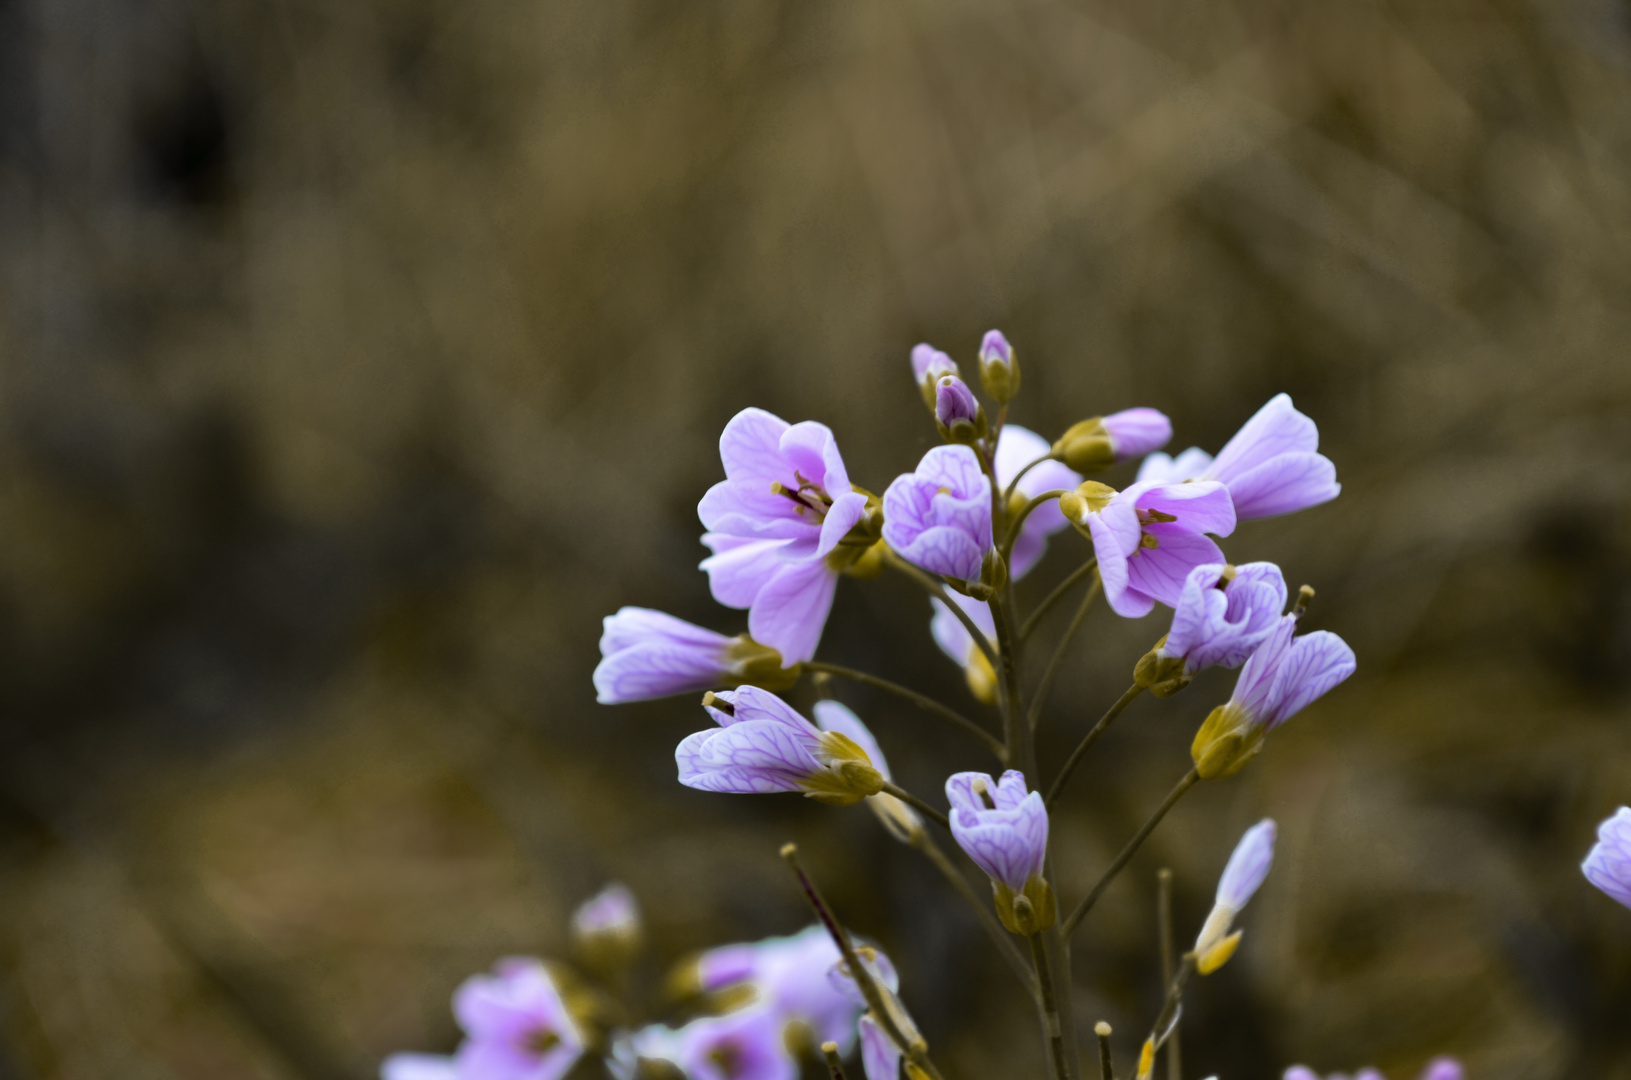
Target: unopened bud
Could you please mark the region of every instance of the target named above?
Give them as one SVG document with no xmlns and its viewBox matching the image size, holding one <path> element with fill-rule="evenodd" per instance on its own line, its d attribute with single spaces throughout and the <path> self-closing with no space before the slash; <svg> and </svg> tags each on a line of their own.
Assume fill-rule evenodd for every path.
<svg viewBox="0 0 1631 1080">
<path fill-rule="evenodd" d="M 1088 473 L 1100 471 L 1116 463 L 1117 457 L 1114 443 L 1099 416 L 1073 424 L 1052 447 L 1053 456 L 1062 461 L 1071 469 L 1081 473 Z"/>
<path fill-rule="evenodd" d="M 579 907 L 571 918 L 572 935 L 586 966 L 597 973 L 614 974 L 625 969 L 638 953 L 643 937 L 643 927 L 637 903 L 633 895 L 625 886 L 613 883 Z"/>
<path fill-rule="evenodd" d="M 981 584 L 994 591 L 999 590 L 1005 585 L 1008 579 L 1007 565 L 995 547 L 986 552 L 982 559 L 981 570 Z"/>
<path fill-rule="evenodd" d="M 1136 1080 L 1149 1080 L 1152 1073 L 1156 1048 L 1155 1040 L 1147 1037 L 1141 1049 L 1136 1076 Z"/>
<path fill-rule="evenodd" d="M 1201 975 L 1209 975 L 1223 966 L 1234 954 L 1243 935 L 1243 930 L 1237 930 L 1215 943 L 1196 958 L 1196 971 Z"/>
<path fill-rule="evenodd" d="M 1059 508 L 1064 515 L 1077 529 L 1086 533 L 1089 513 L 1102 511 L 1117 494 L 1116 488 L 1094 481 L 1085 481 L 1073 492 L 1068 493 L 1059 499 Z"/>
<path fill-rule="evenodd" d="M 955 375 L 941 377 L 936 385 L 935 410 L 936 422 L 942 436 L 948 442 L 971 445 L 987 434 L 987 422 L 983 409 L 967 385 Z"/>
<path fill-rule="evenodd" d="M 936 410 L 936 386 L 940 378 L 949 375 L 956 376 L 959 372 L 957 364 L 946 354 L 925 343 L 920 343 L 912 349 L 911 361 L 914 374 L 926 405 L 932 415 Z"/>
<path fill-rule="evenodd" d="M 993 330 L 987 333 L 983 339 L 979 355 L 981 384 L 988 396 L 1000 404 L 1006 404 L 1017 395 L 1020 384 L 1020 373 L 1015 352 L 1001 331 Z"/>
</svg>

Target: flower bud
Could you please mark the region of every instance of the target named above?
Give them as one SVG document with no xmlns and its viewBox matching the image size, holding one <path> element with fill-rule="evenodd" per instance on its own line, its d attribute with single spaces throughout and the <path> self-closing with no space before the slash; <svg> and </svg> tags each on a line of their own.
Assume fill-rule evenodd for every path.
<svg viewBox="0 0 1631 1080">
<path fill-rule="evenodd" d="M 1017 395 L 1020 384 L 1020 373 L 1015 352 L 1001 331 L 991 330 L 984 336 L 979 355 L 981 385 L 989 397 L 1000 404 L 1005 405 Z"/>
<path fill-rule="evenodd" d="M 1023 890 L 1017 894 L 1002 881 L 993 881 L 994 902 L 1000 921 L 1010 932 L 1023 936 L 1029 936 L 1050 929 L 1057 921 L 1057 902 L 1050 884 L 1041 876 L 1034 876 L 1027 880 Z"/>
<path fill-rule="evenodd" d="M 1094 481 L 1085 481 L 1074 491 L 1059 498 L 1059 509 L 1077 530 L 1091 539 L 1091 533 L 1087 530 L 1089 514 L 1103 510 L 1117 494 L 1116 488 Z"/>
<path fill-rule="evenodd" d="M 921 343 L 913 348 L 911 356 L 912 368 L 927 407 L 932 415 L 936 410 L 936 389 L 939 379 L 947 375 L 956 376 L 959 372 L 957 364 L 946 354 L 925 343 Z"/>
<path fill-rule="evenodd" d="M 936 386 L 935 411 L 936 423 L 943 438 L 950 442 L 971 445 L 987 434 L 987 421 L 982 408 L 967 385 L 955 375 L 942 376 Z"/>
<path fill-rule="evenodd" d="M 1197 956 L 1196 969 L 1199 975 L 1209 975 L 1223 966 L 1234 954 L 1243 935 L 1243 930 L 1237 930 L 1212 945 L 1203 953 Z"/>
<path fill-rule="evenodd" d="M 626 968 L 639 951 L 643 936 L 643 928 L 638 906 L 632 893 L 624 885 L 613 883 L 583 904 L 574 912 L 571 922 L 572 935 L 585 963 L 590 969 L 603 974 L 614 974 Z"/>
<path fill-rule="evenodd" d="M 1053 455 L 1075 471 L 1083 473 L 1100 471 L 1116 463 L 1117 458 L 1115 446 L 1100 417 L 1094 417 L 1074 424 L 1053 445 Z"/>
</svg>

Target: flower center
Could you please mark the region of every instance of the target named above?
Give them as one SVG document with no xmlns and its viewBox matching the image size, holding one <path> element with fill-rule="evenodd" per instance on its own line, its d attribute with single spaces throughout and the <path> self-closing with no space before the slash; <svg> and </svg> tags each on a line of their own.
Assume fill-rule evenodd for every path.
<svg viewBox="0 0 1631 1080">
<path fill-rule="evenodd" d="M 729 1080 L 742 1074 L 744 1062 L 741 1048 L 734 1042 L 727 1041 L 717 1044 L 707 1055 L 708 1061 L 715 1066 L 720 1076 Z"/>
<path fill-rule="evenodd" d="M 798 485 L 794 488 L 790 488 L 778 482 L 772 482 L 771 489 L 774 494 L 781 495 L 793 501 L 797 506 L 797 512 L 802 515 L 807 509 L 815 512 L 817 522 L 823 520 L 833 501 L 827 494 L 821 485 L 811 482 L 795 470 L 794 477 Z"/>
<path fill-rule="evenodd" d="M 523 1039 L 524 1050 L 534 1055 L 541 1056 L 560 1044 L 561 1040 L 557 1033 L 548 1027 L 539 1026 L 527 1032 Z"/>
</svg>

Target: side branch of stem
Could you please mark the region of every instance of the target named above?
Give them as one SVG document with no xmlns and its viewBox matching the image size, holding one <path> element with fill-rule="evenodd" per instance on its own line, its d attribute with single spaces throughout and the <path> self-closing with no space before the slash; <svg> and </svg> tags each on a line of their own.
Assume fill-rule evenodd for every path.
<svg viewBox="0 0 1631 1080">
<path fill-rule="evenodd" d="M 906 803 L 942 827 L 949 830 L 950 826 L 946 814 L 935 808 L 924 800 L 889 781 L 884 781 L 882 791 Z"/>
<path fill-rule="evenodd" d="M 1069 647 L 1092 607 L 1102 588 L 1102 578 L 1095 572 L 1093 584 L 1081 603 L 1075 615 L 1058 643 L 1033 696 L 1027 719 L 1028 726 L 1033 733 L 1037 727 L 1045 704 Z"/>
<path fill-rule="evenodd" d="M 1000 740 L 978 724 L 955 710 L 925 695 L 887 679 L 839 665 L 817 661 L 807 661 L 802 666 L 806 671 L 823 673 L 842 678 L 886 692 L 909 702 L 921 709 L 948 721 L 963 729 L 983 742 L 1002 760 L 1006 760 L 1005 750 Z"/>
<path fill-rule="evenodd" d="M 1143 688 L 1135 683 L 1112 705 L 1078 745 L 1064 764 L 1045 797 L 1045 804 L 1050 808 L 1062 791 L 1079 762 L 1119 715 L 1139 696 Z"/>
<path fill-rule="evenodd" d="M 1061 926 L 1061 933 L 1067 939 L 1117 876 L 1165 816 L 1184 794 L 1200 780 L 1198 769 L 1192 768 L 1177 784 L 1147 822 L 1137 832 L 1090 891 L 1064 921 Z"/>
<path fill-rule="evenodd" d="M 1087 562 L 1069 575 L 1044 599 L 1025 621 L 1019 630 L 1018 637 L 1022 642 L 1028 639 L 1046 613 L 1097 567 L 1097 558 L 1090 558 Z"/>
</svg>

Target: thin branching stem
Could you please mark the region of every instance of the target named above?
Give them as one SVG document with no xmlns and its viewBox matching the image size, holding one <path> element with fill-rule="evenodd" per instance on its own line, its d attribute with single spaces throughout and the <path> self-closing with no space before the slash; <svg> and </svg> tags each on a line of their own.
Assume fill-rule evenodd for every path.
<svg viewBox="0 0 1631 1080">
<path fill-rule="evenodd" d="M 1056 999 L 1054 977 L 1047 959 L 1046 950 L 1041 934 L 1031 934 L 1028 938 L 1041 989 L 1041 1011 L 1048 1042 L 1048 1054 L 1056 1080 L 1068 1080 L 1069 1073 L 1065 1055 L 1063 1033 Z"/>
<path fill-rule="evenodd" d="M 1003 491 L 1003 500 L 1005 504 L 1011 500 L 1019 482 L 1028 472 L 1047 461 L 1055 460 L 1050 452 L 1029 462 L 1018 472 Z"/>
<path fill-rule="evenodd" d="M 1007 760 L 1002 741 L 975 722 L 956 711 L 925 695 L 887 679 L 846 667 L 826 662 L 808 661 L 802 665 L 805 671 L 823 673 L 842 678 L 886 692 L 910 702 L 919 708 L 954 724 L 982 741 L 1002 760 Z"/>
<path fill-rule="evenodd" d="M 943 582 L 902 558 L 891 550 L 887 552 L 885 557 L 888 564 L 920 584 L 933 598 L 940 599 L 965 628 L 995 672 L 998 668 L 996 648 L 972 619 L 949 595 Z"/>
<path fill-rule="evenodd" d="M 1087 562 L 1067 576 L 1038 606 L 1025 621 L 1019 630 L 1018 639 L 1022 642 L 1028 639 L 1043 618 L 1066 594 L 1086 577 L 1097 569 L 1097 558 L 1090 558 Z"/>
<path fill-rule="evenodd" d="M 1028 726 L 1034 732 L 1037 727 L 1046 702 L 1068 649 L 1102 589 L 1102 579 L 1095 572 L 1093 584 L 1079 606 L 1075 615 L 1057 645 L 1053 654 L 1033 695 L 1027 719 Z"/>
<path fill-rule="evenodd" d="M 1182 796 L 1200 780 L 1198 769 L 1192 768 L 1177 784 L 1147 822 L 1143 825 L 1093 887 L 1062 924 L 1061 932 L 1067 939 L 1160 822 Z"/>
<path fill-rule="evenodd" d="M 1007 749 L 1009 763 L 1034 781 L 1035 775 L 1034 743 L 1029 729 L 1023 727 L 1022 708 L 1011 628 L 1001 601 L 994 597 L 988 602 L 999 642 L 997 649 L 1001 663 L 1000 672 L 1004 688 L 1003 699 L 1004 743 Z"/>
<path fill-rule="evenodd" d="M 969 906 L 999 953 L 1021 982 L 1035 1003 L 1040 1004 L 1040 992 L 1037 978 L 1031 966 L 1014 942 L 1014 937 L 1000 925 L 988 899 L 983 901 L 965 876 L 926 832 L 920 830 L 910 843 L 929 859 Z"/>
<path fill-rule="evenodd" d="M 1045 797 L 1045 805 L 1051 807 L 1061 793 L 1075 768 L 1088 751 L 1114 721 L 1144 689 L 1135 683 L 1113 704 L 1081 741 L 1064 764 Z"/>
<path fill-rule="evenodd" d="M 1159 942 L 1163 984 L 1171 985 L 1174 977 L 1175 955 L 1172 906 L 1172 870 L 1163 867 L 1158 873 L 1157 904 L 1157 918 L 1159 930 Z M 1182 1080 L 1180 1045 L 1177 1035 L 1178 1020 L 1175 1016 L 1167 1039 L 1168 1043 L 1166 1060 L 1168 1080 Z"/>
<path fill-rule="evenodd" d="M 924 800 L 887 780 L 883 782 L 882 791 L 906 803 L 942 827 L 949 830 L 950 826 L 949 821 L 945 813 L 935 808 Z"/>
<path fill-rule="evenodd" d="M 1033 511 L 1048 502 L 1068 493 L 1063 489 L 1054 489 L 1040 494 L 1028 500 L 1009 524 L 1002 543 L 1002 554 L 1005 562 L 1007 561 L 1025 520 Z"/>
</svg>

